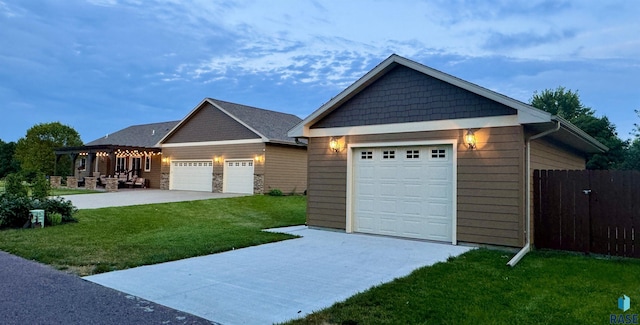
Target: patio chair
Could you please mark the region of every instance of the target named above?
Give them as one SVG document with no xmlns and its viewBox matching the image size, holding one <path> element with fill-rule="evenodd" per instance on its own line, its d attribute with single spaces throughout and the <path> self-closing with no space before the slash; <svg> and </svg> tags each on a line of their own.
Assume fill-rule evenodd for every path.
<svg viewBox="0 0 640 325">
<path fill-rule="evenodd" d="M 146 182 L 145 178 L 137 177 L 139 178 L 136 178 L 133 184 L 134 189 L 135 187 L 146 188 Z"/>
</svg>

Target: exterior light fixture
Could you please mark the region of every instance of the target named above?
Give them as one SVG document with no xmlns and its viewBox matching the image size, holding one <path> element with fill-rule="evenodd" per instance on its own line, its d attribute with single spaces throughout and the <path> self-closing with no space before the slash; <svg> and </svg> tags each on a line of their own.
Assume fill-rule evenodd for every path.
<svg viewBox="0 0 640 325">
<path fill-rule="evenodd" d="M 468 129 L 466 134 L 465 137 L 465 143 L 470 150 L 476 149 L 476 139 L 475 135 L 471 129 Z"/>
<path fill-rule="evenodd" d="M 330 138 L 329 147 L 330 149 L 335 152 L 338 153 L 343 150 L 344 146 L 344 141 L 342 138 L 336 137 L 332 137 Z"/>
<path fill-rule="evenodd" d="M 256 163 L 259 163 L 264 162 L 264 156 L 262 155 L 256 155 L 254 159 Z"/>
</svg>

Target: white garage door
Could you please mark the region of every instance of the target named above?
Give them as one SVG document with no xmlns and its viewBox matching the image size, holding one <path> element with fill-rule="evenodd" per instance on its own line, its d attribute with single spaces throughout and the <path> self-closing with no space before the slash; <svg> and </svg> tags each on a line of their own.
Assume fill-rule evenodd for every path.
<svg viewBox="0 0 640 325">
<path fill-rule="evenodd" d="M 253 160 L 249 159 L 250 160 L 229 160 L 225 161 L 224 173 L 223 192 L 228 193 L 240 193 L 253 194 L 254 182 L 254 166 Z"/>
<path fill-rule="evenodd" d="M 204 160 L 200 161 L 171 161 L 170 180 L 170 190 L 180 190 L 203 191 L 212 192 L 212 183 L 213 163 L 209 160 L 207 161 Z"/>
<path fill-rule="evenodd" d="M 353 153 L 354 175 L 354 231 L 359 232 L 451 242 L 452 238 L 453 184 L 452 145 L 436 146 L 365 148 L 356 148 Z"/>
</svg>

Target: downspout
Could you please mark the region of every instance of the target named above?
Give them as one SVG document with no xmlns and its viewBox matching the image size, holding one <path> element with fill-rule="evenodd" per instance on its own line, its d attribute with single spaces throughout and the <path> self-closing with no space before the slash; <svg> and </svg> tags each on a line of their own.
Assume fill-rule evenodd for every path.
<svg viewBox="0 0 640 325">
<path fill-rule="evenodd" d="M 548 135 L 558 131 L 561 125 L 560 121 L 556 121 L 556 127 L 531 136 L 526 139 L 526 156 L 525 160 L 526 182 L 525 219 L 525 229 L 526 233 L 525 246 L 506 264 L 512 267 L 516 265 L 530 250 L 531 236 L 531 231 L 530 227 L 531 223 L 531 182 L 530 159 L 530 147 L 531 141 Z"/>
</svg>

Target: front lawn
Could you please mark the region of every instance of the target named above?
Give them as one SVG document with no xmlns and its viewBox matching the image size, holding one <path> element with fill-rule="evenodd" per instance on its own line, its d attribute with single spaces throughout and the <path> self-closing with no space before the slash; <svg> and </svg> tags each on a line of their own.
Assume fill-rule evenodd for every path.
<svg viewBox="0 0 640 325">
<path fill-rule="evenodd" d="M 289 235 L 264 232 L 260 229 L 305 224 L 306 198 L 301 196 L 273 197 L 266 195 L 234 198 L 84 210 L 80 210 L 76 215 L 79 222 L 41 229 L 13 229 L 0 231 L 0 250 L 55 266 L 82 275 L 86 275 L 209 254 L 244 247 L 293 238 Z"/>
<path fill-rule="evenodd" d="M 560 252 L 531 252 L 514 268 L 504 265 L 514 254 L 480 248 L 446 262 L 417 270 L 408 276 L 376 287 L 352 297 L 331 307 L 288 324 L 609 324 L 611 315 L 627 314 L 631 316 L 640 313 L 640 260 L 602 259 Z M 617 298 L 624 294 L 631 298 L 631 309 L 623 313 L 617 306 Z"/>
</svg>

